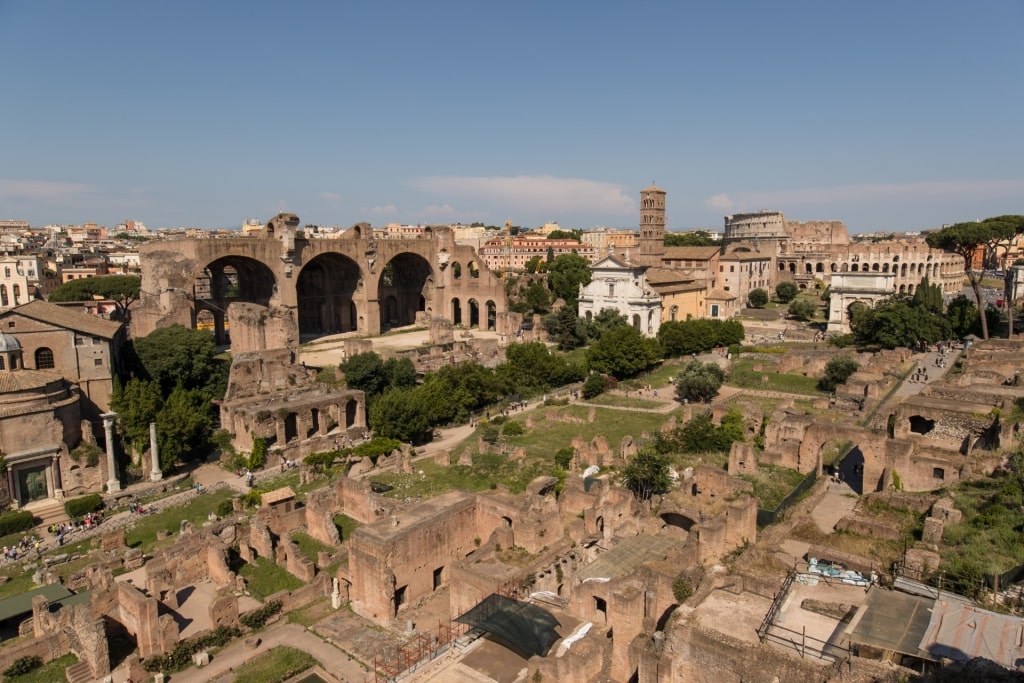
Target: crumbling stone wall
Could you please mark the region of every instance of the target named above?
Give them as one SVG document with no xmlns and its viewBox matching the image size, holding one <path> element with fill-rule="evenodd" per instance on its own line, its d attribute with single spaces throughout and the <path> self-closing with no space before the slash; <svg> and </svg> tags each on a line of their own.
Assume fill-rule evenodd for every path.
<svg viewBox="0 0 1024 683">
<path fill-rule="evenodd" d="M 36 596 L 32 602 L 34 636 L 38 639 L 45 639 L 53 634 L 61 634 L 66 639 L 67 651 L 73 652 L 83 661 L 87 663 L 94 678 L 101 678 L 110 673 L 110 661 L 108 644 L 102 617 L 95 616 L 87 605 L 80 604 L 61 608 L 54 613 L 50 611 L 50 604 L 43 596 Z M 59 640 L 50 642 L 55 645 L 60 644 Z"/>
</svg>

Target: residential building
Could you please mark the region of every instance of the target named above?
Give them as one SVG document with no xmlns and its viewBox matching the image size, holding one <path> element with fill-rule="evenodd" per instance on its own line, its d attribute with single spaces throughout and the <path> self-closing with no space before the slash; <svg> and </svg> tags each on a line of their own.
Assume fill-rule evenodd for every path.
<svg viewBox="0 0 1024 683">
<path fill-rule="evenodd" d="M 661 321 L 661 297 L 646 281 L 646 266 L 631 265 L 610 254 L 592 265 L 592 279 L 588 285 L 580 287 L 579 304 L 579 315 L 589 320 L 605 309 L 616 310 L 626 318 L 632 326 L 648 337 L 656 337 Z"/>
</svg>

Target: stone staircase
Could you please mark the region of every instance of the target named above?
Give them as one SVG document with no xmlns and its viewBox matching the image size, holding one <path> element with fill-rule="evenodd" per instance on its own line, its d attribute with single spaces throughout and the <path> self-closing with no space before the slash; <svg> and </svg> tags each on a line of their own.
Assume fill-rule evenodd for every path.
<svg viewBox="0 0 1024 683">
<path fill-rule="evenodd" d="M 90 683 L 94 680 L 87 662 L 81 661 L 66 668 L 66 676 L 68 683 Z"/>
<path fill-rule="evenodd" d="M 34 502 L 24 506 L 23 510 L 31 512 L 36 519 L 41 520 L 37 525 L 46 527 L 52 524 L 69 521 L 70 519 L 66 513 L 62 503 L 53 499 L 46 499 L 40 501 Z"/>
</svg>

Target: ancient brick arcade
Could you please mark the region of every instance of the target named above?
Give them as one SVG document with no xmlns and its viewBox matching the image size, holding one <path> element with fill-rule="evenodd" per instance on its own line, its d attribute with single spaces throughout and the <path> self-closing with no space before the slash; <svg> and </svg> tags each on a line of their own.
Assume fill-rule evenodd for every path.
<svg viewBox="0 0 1024 683">
<path fill-rule="evenodd" d="M 227 312 L 230 303 L 241 302 L 292 309 L 299 333 L 305 338 L 352 331 L 374 335 L 398 326 L 423 324 L 440 317 L 459 325 L 506 332 L 513 319 L 505 316 L 506 302 L 502 281 L 482 262 L 471 247 L 455 244 L 453 232 L 448 227 L 428 228 L 418 238 L 378 238 L 368 224 L 357 224 L 334 239 L 307 239 L 295 214 L 279 214 L 252 236 L 221 239 L 183 239 L 154 241 L 139 248 L 143 276 L 140 299 L 133 311 L 133 336 L 143 336 L 157 328 L 176 324 L 213 329 L 219 343 L 228 343 Z"/>
</svg>

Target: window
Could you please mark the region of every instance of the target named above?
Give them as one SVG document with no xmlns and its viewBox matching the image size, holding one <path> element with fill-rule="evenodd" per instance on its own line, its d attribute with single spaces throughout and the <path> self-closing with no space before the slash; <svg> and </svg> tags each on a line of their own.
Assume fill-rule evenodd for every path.
<svg viewBox="0 0 1024 683">
<path fill-rule="evenodd" d="M 608 286 L 608 296 L 610 297 L 614 297 L 614 283 L 609 283 Z"/>
<path fill-rule="evenodd" d="M 730 272 L 735 272 L 735 267 L 734 265 L 730 265 Z"/>
<path fill-rule="evenodd" d="M 46 347 L 41 347 L 35 351 L 35 361 L 36 369 L 52 369 L 55 367 L 54 356 L 52 350 Z"/>
<path fill-rule="evenodd" d="M 11 276 L 11 271 L 10 267 L 5 267 L 5 272 L 4 274 L 6 278 L 10 278 Z"/>
<path fill-rule="evenodd" d="M 944 468 L 933 468 L 933 478 L 939 480 L 944 480 Z"/>
<path fill-rule="evenodd" d="M 719 314 L 719 305 L 717 304 L 712 304 L 711 307 L 711 317 L 713 317 L 717 318 Z"/>
<path fill-rule="evenodd" d="M 97 358 L 95 359 L 94 360 L 94 365 L 98 367 L 103 366 L 103 359 L 101 358 Z"/>
<path fill-rule="evenodd" d="M 4 370 L 5 368 L 5 364 L 4 357 L 2 356 L 0 356 L 0 370 Z"/>
</svg>

